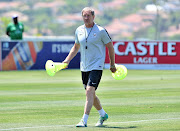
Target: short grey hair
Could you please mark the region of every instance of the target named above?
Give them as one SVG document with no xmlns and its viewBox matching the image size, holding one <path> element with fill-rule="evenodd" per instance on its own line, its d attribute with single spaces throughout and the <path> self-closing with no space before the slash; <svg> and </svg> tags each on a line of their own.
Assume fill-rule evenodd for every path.
<svg viewBox="0 0 180 131">
<path fill-rule="evenodd" d="M 85 10 L 90 11 L 93 16 L 95 15 L 94 9 L 90 7 L 86 7 L 82 10 L 81 14 L 83 15 L 83 13 Z"/>
</svg>

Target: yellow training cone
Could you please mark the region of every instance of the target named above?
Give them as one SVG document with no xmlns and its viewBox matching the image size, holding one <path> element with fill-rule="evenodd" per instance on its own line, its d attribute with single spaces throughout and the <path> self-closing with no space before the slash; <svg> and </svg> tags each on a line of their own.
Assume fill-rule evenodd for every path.
<svg viewBox="0 0 180 131">
<path fill-rule="evenodd" d="M 127 68 L 123 65 L 117 65 L 116 63 L 115 67 L 116 65 L 116 69 L 117 69 L 115 73 L 112 73 L 113 78 L 117 80 L 121 80 L 125 78 L 127 75 Z"/>
<path fill-rule="evenodd" d="M 68 64 L 67 63 L 53 62 L 52 60 L 48 60 L 45 65 L 45 68 L 48 75 L 53 76 L 55 75 L 55 73 L 65 68 Z"/>
</svg>

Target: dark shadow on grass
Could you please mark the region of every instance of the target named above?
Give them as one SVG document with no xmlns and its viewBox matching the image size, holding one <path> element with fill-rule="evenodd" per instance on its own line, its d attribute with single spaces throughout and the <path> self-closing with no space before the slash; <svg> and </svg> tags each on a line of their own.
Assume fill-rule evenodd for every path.
<svg viewBox="0 0 180 131">
<path fill-rule="evenodd" d="M 100 127 L 97 128 L 107 128 L 120 129 L 128 129 L 137 128 L 137 126 L 133 126 L 125 127 L 111 126 L 104 125 Z"/>
</svg>

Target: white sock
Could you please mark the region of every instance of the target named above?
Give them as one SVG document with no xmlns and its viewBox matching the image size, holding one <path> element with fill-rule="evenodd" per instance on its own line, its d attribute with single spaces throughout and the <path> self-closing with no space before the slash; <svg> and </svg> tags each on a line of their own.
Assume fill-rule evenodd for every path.
<svg viewBox="0 0 180 131">
<path fill-rule="evenodd" d="M 87 122 L 89 115 L 85 114 L 83 116 L 83 120 L 85 123 L 86 125 L 87 123 Z"/>
<path fill-rule="evenodd" d="M 106 113 L 103 108 L 100 110 L 98 110 L 99 113 L 101 117 L 104 117 Z"/>
</svg>

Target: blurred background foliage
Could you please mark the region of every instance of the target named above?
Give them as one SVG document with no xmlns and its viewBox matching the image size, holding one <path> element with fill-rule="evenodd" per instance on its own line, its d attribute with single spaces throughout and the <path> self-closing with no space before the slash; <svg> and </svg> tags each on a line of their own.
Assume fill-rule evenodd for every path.
<svg viewBox="0 0 180 131">
<path fill-rule="evenodd" d="M 106 28 L 107 27 L 111 28 L 110 24 L 116 19 L 120 20 L 132 14 L 139 14 L 140 10 L 141 12 L 145 11 L 145 6 L 155 4 L 156 6 L 161 5 L 166 5 L 167 3 L 172 4 L 167 0 L 119 0 L 126 3 L 118 7 L 113 8 L 103 7 L 104 3 L 113 2 L 113 1 L 117 2 L 118 0 L 59 0 L 0 0 L 0 4 L 7 3 L 13 4 L 9 7 L 4 7 L 0 9 L 0 36 L 5 36 L 5 31 L 8 23 L 11 21 L 10 12 L 20 13 L 19 21 L 23 22 L 25 26 L 25 36 L 74 36 L 75 29 L 80 25 L 83 24 L 83 20 L 79 20 L 80 14 L 81 16 L 81 11 L 84 7 L 89 6 L 93 7 L 97 13 L 95 20 L 95 22 L 102 26 Z M 178 32 L 180 23 L 180 9 L 177 8 L 177 10 L 165 11 L 162 14 L 159 9 L 155 13 L 155 18 L 148 21 L 151 22 L 150 26 L 129 32 L 129 30 L 124 31 L 131 34 L 127 36 L 123 36 L 121 32 L 121 27 L 119 30 L 119 34 L 117 31 L 116 35 L 112 35 L 112 39 L 125 40 L 129 40 L 144 39 L 153 40 L 157 39 L 162 40 L 180 40 L 180 33 L 176 33 L 169 35 L 163 33 L 167 33 L 171 28 L 175 27 L 175 31 Z M 61 19 L 68 16 L 72 17 L 72 21 L 68 19 L 64 21 Z M 22 18 L 23 16 L 27 18 L 24 21 Z M 17 7 L 12 5 L 14 4 L 18 5 Z M 131 25 L 133 29 L 135 25 Z M 73 21 L 74 18 L 77 21 Z M 111 35 L 111 31 L 109 31 L 110 35 Z"/>
</svg>

